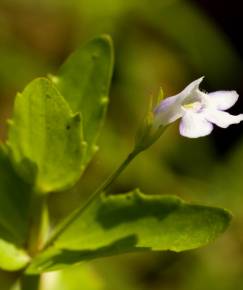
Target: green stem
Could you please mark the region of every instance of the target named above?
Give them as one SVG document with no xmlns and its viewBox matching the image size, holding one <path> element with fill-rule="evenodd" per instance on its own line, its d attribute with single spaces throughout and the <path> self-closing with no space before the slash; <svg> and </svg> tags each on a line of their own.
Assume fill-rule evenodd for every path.
<svg viewBox="0 0 243 290">
<path fill-rule="evenodd" d="M 47 242 L 44 248 L 45 249 L 48 247 L 67 229 L 83 212 L 101 193 L 106 191 L 109 187 L 117 178 L 130 163 L 142 150 L 133 150 L 128 156 L 121 164 L 114 173 L 110 175 L 98 189 L 94 191 L 94 192 L 89 198 L 85 204 L 84 206 L 80 207 L 73 212 L 68 218 L 63 221 L 50 238 Z"/>
<path fill-rule="evenodd" d="M 48 220 L 47 199 L 47 195 L 44 194 L 38 191 L 34 191 L 33 194 L 31 206 L 31 218 L 29 235 L 28 242 L 28 251 L 30 255 L 31 256 L 35 256 L 35 254 L 39 251 L 40 251 L 43 246 L 44 245 L 47 234 L 48 228 Z"/>
<path fill-rule="evenodd" d="M 27 247 L 29 255 L 33 257 L 42 249 L 45 242 L 48 230 L 48 219 L 47 200 L 47 196 L 38 190 L 33 190 L 32 196 L 31 207 L 30 217 L 29 234 L 27 243 Z M 23 272 L 20 278 L 20 290 L 39 290 L 41 286 L 40 283 L 41 279 L 41 275 L 27 275 Z"/>
</svg>

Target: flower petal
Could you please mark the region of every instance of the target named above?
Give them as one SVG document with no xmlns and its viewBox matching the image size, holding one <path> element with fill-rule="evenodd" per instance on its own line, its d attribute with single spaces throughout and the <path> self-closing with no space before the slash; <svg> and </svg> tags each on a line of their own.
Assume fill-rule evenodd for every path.
<svg viewBox="0 0 243 290">
<path fill-rule="evenodd" d="M 190 83 L 182 92 L 177 95 L 178 96 L 180 95 L 182 100 L 183 99 L 189 97 L 193 97 L 193 96 L 198 89 L 199 91 L 199 86 L 202 81 L 203 81 L 204 77 L 200 77 L 200 78 Z"/>
<path fill-rule="evenodd" d="M 181 106 L 182 106 L 183 101 L 188 98 L 189 99 L 197 98 L 197 94 L 196 92 L 199 88 L 199 86 L 202 81 L 204 77 L 202 77 L 198 79 L 189 84 L 183 91 L 176 95 L 167 98 L 163 100 L 156 106 L 154 110 L 155 118 L 154 127 L 158 127 L 161 125 L 166 125 L 171 123 L 175 121 L 184 115 L 184 112 Z"/>
<path fill-rule="evenodd" d="M 167 98 L 160 102 L 160 103 L 154 110 L 154 115 L 155 117 L 154 122 L 154 126 L 157 127 L 164 125 L 164 126 L 171 123 L 175 121 L 183 115 L 183 111 L 177 96 L 173 96 L 168 98 Z"/>
<path fill-rule="evenodd" d="M 155 107 L 154 112 L 155 114 L 159 114 L 159 113 L 167 111 L 171 106 L 175 104 L 175 103 L 178 99 L 177 94 L 176 96 L 168 97 L 163 100 Z"/>
<path fill-rule="evenodd" d="M 186 112 L 184 116 L 183 116 L 179 126 L 180 134 L 183 136 L 191 138 L 196 138 L 208 135 L 212 132 L 213 128 L 213 125 L 205 119 L 204 115 L 200 113 Z"/>
<path fill-rule="evenodd" d="M 237 92 L 235 91 L 218 91 L 210 93 L 206 96 L 208 97 L 208 102 L 213 105 L 213 106 L 219 110 L 226 110 L 232 107 L 237 101 L 239 96 Z"/>
<path fill-rule="evenodd" d="M 222 111 L 218 110 L 208 110 L 204 112 L 205 116 L 205 117 L 208 121 L 213 123 L 220 127 L 225 128 L 232 124 L 237 124 L 243 121 L 243 114 L 236 115 L 232 115 L 227 112 Z"/>
</svg>

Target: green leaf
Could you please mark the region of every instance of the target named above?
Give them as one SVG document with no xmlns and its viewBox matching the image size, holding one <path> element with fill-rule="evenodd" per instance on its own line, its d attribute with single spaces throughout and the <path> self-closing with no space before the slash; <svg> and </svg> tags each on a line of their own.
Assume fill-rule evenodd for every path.
<svg viewBox="0 0 243 290">
<path fill-rule="evenodd" d="M 170 250 L 178 252 L 203 246 L 213 240 L 226 229 L 231 218 L 229 213 L 222 209 L 198 205 L 187 204 L 177 197 L 173 196 L 148 196 L 141 194 L 138 190 L 128 194 L 124 194 L 112 196 L 102 196 L 86 210 L 61 234 L 52 247 L 42 254 L 36 257 L 28 270 L 30 272 L 38 272 L 55 270 L 80 261 L 129 252 L 143 250 L 153 250 L 157 251 L 166 250 Z"/>
<path fill-rule="evenodd" d="M 29 185 L 28 185 L 21 179 L 19 177 L 14 170 L 9 159 L 4 151 L 2 147 L 0 147 L 0 225 L 6 229 L 12 236 L 14 241 L 20 244 L 24 242 L 26 238 L 27 232 L 28 222 L 28 218 L 30 202 L 30 194 L 31 190 Z"/>
<path fill-rule="evenodd" d="M 52 82 L 44 78 L 39 78 L 30 83 L 25 89 L 22 94 L 18 94 L 15 101 L 13 118 L 10 122 L 8 145 L 14 165 L 20 174 L 29 182 L 35 185 L 37 189 L 43 192 L 57 191 L 65 189 L 72 185 L 77 181 L 81 174 L 82 152 L 82 141 L 80 116 L 77 114 L 73 115 L 67 103 L 52 83 Z"/>
<path fill-rule="evenodd" d="M 112 42 L 109 36 L 103 35 L 92 40 L 81 48 L 75 51 L 61 67 L 57 77 L 52 77 L 52 79 L 61 93 L 69 103 L 71 108 L 75 112 L 81 112 L 83 124 L 83 129 L 84 139 L 87 143 L 87 148 L 84 163 L 87 163 L 97 149 L 96 142 L 98 134 L 104 119 L 108 102 L 108 95 L 112 72 L 113 64 L 113 51 Z"/>
<path fill-rule="evenodd" d="M 70 267 L 62 271 L 47 273 L 44 276 L 44 281 L 43 285 L 41 289 L 44 290 L 75 290 L 79 289 L 90 290 L 105 290 L 104 283 L 102 279 L 98 274 L 96 270 L 90 264 L 86 263 L 75 267 Z"/>
<path fill-rule="evenodd" d="M 28 219 L 30 195 L 30 187 L 20 179 L 15 172 L 2 147 L 0 149 L 0 268 L 7 270 L 18 270 L 25 266 L 29 260 L 28 255 L 22 250 L 20 248 L 26 240 L 28 224 Z"/>
<path fill-rule="evenodd" d="M 1 236 L 0 238 L 0 268 L 5 270 L 12 271 L 16 271 L 21 269 L 27 265 L 27 264 L 30 260 L 30 258 L 24 250 L 18 248 L 14 245 L 13 244 L 1 239 Z"/>
</svg>

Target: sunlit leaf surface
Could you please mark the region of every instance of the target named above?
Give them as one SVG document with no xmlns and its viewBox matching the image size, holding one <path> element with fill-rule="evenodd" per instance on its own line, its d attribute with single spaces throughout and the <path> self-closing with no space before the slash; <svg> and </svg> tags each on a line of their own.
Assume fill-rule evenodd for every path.
<svg viewBox="0 0 243 290">
<path fill-rule="evenodd" d="M 87 143 L 87 148 L 84 163 L 88 162 L 96 150 L 96 141 L 100 128 L 103 123 L 104 118 L 108 102 L 108 94 L 111 78 L 113 63 L 113 53 L 112 42 L 109 36 L 104 35 L 96 38 L 87 43 L 87 44 L 74 52 L 62 66 L 57 77 L 53 77 L 52 79 L 56 84 L 61 93 L 69 103 L 74 112 L 80 112 L 83 120 L 83 129 L 84 139 Z"/>
<path fill-rule="evenodd" d="M 34 186 L 39 190 L 46 192 L 62 190 L 74 184 L 81 174 L 82 148 L 81 123 L 79 114 L 73 114 L 68 105 L 58 91 L 50 81 L 43 78 L 35 80 L 28 85 L 23 93 L 17 95 L 15 102 L 13 119 L 10 122 L 10 126 L 8 144 L 13 161 L 19 173 L 29 182 L 34 183 Z"/>
</svg>

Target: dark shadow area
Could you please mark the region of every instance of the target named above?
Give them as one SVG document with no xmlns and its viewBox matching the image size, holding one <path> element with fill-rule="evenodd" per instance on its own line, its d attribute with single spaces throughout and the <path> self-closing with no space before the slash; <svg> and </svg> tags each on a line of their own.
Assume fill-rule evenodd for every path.
<svg viewBox="0 0 243 290">
<path fill-rule="evenodd" d="M 122 195 L 116 199 L 108 197 L 106 201 L 102 203 L 97 213 L 96 217 L 96 221 L 104 228 L 108 229 L 119 226 L 121 224 L 126 223 L 133 222 L 142 218 L 149 217 L 153 217 L 159 220 L 161 220 L 165 218 L 174 211 L 178 209 L 181 205 L 180 199 L 170 198 L 149 198 L 145 198 L 138 194 L 131 195 Z"/>
<path fill-rule="evenodd" d="M 99 248 L 95 250 L 84 250 L 80 251 L 68 250 L 56 250 L 52 251 L 52 250 L 46 252 L 46 258 L 48 257 L 48 259 L 45 259 L 43 263 L 40 256 L 40 263 L 37 256 L 37 262 L 35 265 L 35 269 L 37 265 L 39 271 L 44 270 L 42 269 L 49 270 L 55 270 L 63 267 L 63 265 L 67 266 L 72 265 L 79 262 L 86 261 L 102 257 L 106 257 L 123 253 L 133 252 L 137 251 L 150 250 L 146 247 L 142 248 L 136 248 L 137 240 L 136 235 L 131 235 L 116 241 L 110 245 Z"/>
<path fill-rule="evenodd" d="M 19 177 L 15 172 L 9 160 L 6 156 L 1 149 L 0 154 L 0 237 L 8 241 L 18 245 L 22 245 L 25 241 L 26 236 L 27 232 L 30 204 L 30 197 L 31 193 L 30 186 L 24 182 Z"/>
</svg>

